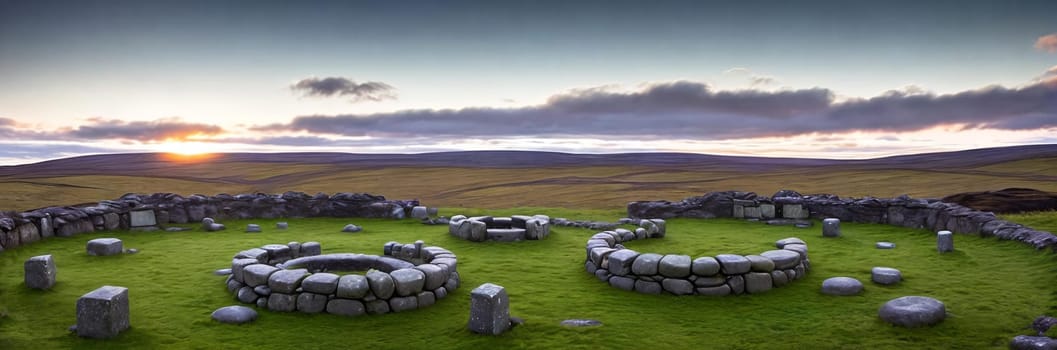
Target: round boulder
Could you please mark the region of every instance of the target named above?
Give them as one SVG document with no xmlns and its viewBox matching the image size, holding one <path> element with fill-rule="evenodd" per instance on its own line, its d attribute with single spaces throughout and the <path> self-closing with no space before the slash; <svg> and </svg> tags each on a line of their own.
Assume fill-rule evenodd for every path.
<svg viewBox="0 0 1057 350">
<path fill-rule="evenodd" d="M 829 295 L 845 296 L 856 295 L 862 292 L 863 288 L 863 284 L 857 279 L 849 277 L 834 277 L 825 280 L 822 285 L 822 293 Z"/>
<path fill-rule="evenodd" d="M 236 324 L 240 324 L 254 321 L 258 317 L 258 313 L 254 310 L 250 308 L 242 306 L 228 306 L 217 309 L 213 312 L 211 316 L 213 319 L 222 323 Z"/>
<path fill-rule="evenodd" d="M 941 302 L 932 298 L 921 296 L 904 296 L 886 302 L 879 310 L 878 314 L 881 319 L 892 324 L 907 327 L 916 327 L 933 325 L 943 321 L 946 316 L 945 305 Z"/>
<path fill-rule="evenodd" d="M 901 273 L 898 269 L 891 268 L 885 267 L 873 267 L 871 275 L 871 280 L 875 283 L 885 285 L 890 285 L 898 283 L 902 280 Z"/>
</svg>

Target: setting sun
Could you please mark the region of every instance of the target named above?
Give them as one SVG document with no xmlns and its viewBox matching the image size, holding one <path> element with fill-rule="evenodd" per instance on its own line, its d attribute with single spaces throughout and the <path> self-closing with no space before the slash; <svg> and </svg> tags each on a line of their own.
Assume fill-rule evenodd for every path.
<svg viewBox="0 0 1057 350">
<path fill-rule="evenodd" d="M 216 146 L 207 143 L 199 142 L 169 142 L 158 145 L 158 150 L 162 152 L 186 156 L 194 156 L 208 154 L 216 151 Z"/>
</svg>

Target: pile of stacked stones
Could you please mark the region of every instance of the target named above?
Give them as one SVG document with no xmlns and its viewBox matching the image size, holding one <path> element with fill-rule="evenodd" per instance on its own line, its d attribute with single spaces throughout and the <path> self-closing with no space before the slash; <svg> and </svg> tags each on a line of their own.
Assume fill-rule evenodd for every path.
<svg viewBox="0 0 1057 350">
<path fill-rule="evenodd" d="M 643 218 L 653 217 L 670 218 L 680 217 L 699 218 L 749 217 L 759 215 L 760 219 L 771 216 L 801 218 L 836 218 L 846 222 L 875 223 L 914 228 L 923 228 L 935 232 L 946 230 L 960 234 L 977 234 L 984 237 L 994 236 L 1004 240 L 1012 240 L 1031 245 L 1037 249 L 1057 247 L 1057 237 L 1050 232 L 1040 231 L 1009 221 L 998 219 L 993 213 L 977 211 L 963 206 L 934 199 L 913 199 L 906 195 L 890 199 L 868 197 L 856 199 L 827 194 L 815 195 L 802 195 L 794 191 L 784 190 L 776 193 L 770 198 L 751 192 L 728 191 L 707 193 L 703 196 L 686 198 L 680 202 L 658 201 L 630 202 L 627 207 L 628 216 Z"/>
<path fill-rule="evenodd" d="M 25 245 L 55 236 L 64 237 L 104 230 L 123 230 L 199 222 L 208 217 L 219 220 L 260 218 L 267 219 L 283 217 L 330 217 L 405 218 L 414 207 L 419 205 L 418 201 L 399 201 L 387 200 L 382 196 L 360 193 L 338 193 L 331 196 L 321 193 L 310 195 L 299 192 L 287 192 L 282 194 L 246 194 L 234 195 L 222 194 L 214 196 L 196 195 L 185 197 L 170 193 L 157 193 L 149 195 L 127 194 L 116 200 L 107 200 L 91 206 L 55 206 L 20 213 L 0 212 L 0 251 Z"/>
<path fill-rule="evenodd" d="M 461 215 L 456 215 L 449 220 L 449 234 L 462 239 L 477 242 L 488 240 L 506 242 L 529 240 L 541 240 L 547 238 L 550 233 L 550 218 L 545 215 L 536 215 L 532 216 L 516 215 L 509 217 L 498 217 L 484 216 L 468 217 Z"/>
<path fill-rule="evenodd" d="M 269 245 L 244 251 L 235 255 L 232 264 L 232 274 L 226 282 L 229 291 L 236 294 L 238 301 L 275 311 L 315 313 L 324 312 L 348 316 L 406 311 L 427 307 L 446 296 L 460 285 L 460 279 L 457 270 L 457 259 L 453 253 L 440 247 L 426 246 L 421 240 L 413 244 L 385 243 L 383 256 L 356 254 L 321 254 L 319 243 L 312 242 L 300 244 L 293 242 L 287 245 Z M 340 275 L 326 271 L 342 272 L 365 271 L 363 275 L 352 273 Z"/>
<path fill-rule="evenodd" d="M 804 277 L 810 268 L 806 243 L 798 238 L 787 238 L 776 242 L 777 249 L 754 255 L 745 256 L 729 254 L 721 254 L 714 257 L 701 257 L 694 259 L 686 255 L 641 253 L 625 248 L 622 244 L 633 240 L 663 237 L 663 233 L 650 234 L 648 229 L 641 228 L 635 232 L 623 229 L 597 233 L 588 240 L 586 245 L 587 257 L 585 264 L 586 271 L 614 287 L 630 291 L 651 294 L 666 292 L 677 295 L 702 295 L 717 296 L 747 293 L 754 294 L 764 292 Z M 648 227 L 659 227 L 643 224 Z"/>
</svg>

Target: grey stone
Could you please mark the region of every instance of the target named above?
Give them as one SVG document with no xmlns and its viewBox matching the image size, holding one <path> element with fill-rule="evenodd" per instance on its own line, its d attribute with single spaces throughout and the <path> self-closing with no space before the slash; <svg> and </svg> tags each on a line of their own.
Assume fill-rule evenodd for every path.
<svg viewBox="0 0 1057 350">
<path fill-rule="evenodd" d="M 939 231 L 937 234 L 937 248 L 938 252 L 942 253 L 949 252 L 953 252 L 954 248 L 953 235 L 951 231 Z"/>
<path fill-rule="evenodd" d="M 904 296 L 886 302 L 879 310 L 878 314 L 881 319 L 892 324 L 907 327 L 916 327 L 933 325 L 943 321 L 946 316 L 946 312 L 945 305 L 938 300 L 932 298 L 921 296 Z"/>
<path fill-rule="evenodd" d="M 268 252 L 269 264 L 273 264 L 272 265 L 285 262 L 293 258 L 293 255 L 288 245 L 276 244 L 269 244 L 262 247 L 261 248 Z"/>
<path fill-rule="evenodd" d="M 571 327 L 575 328 L 582 327 L 596 327 L 604 325 L 602 322 L 596 320 L 586 319 L 570 319 L 566 320 L 560 321 L 560 325 L 566 327 Z"/>
<path fill-rule="evenodd" d="M 123 251 L 127 254 L 136 254 L 140 251 L 138 249 L 134 248 L 130 248 Z"/>
<path fill-rule="evenodd" d="M 481 242 L 487 239 L 488 235 L 487 228 L 487 223 L 477 220 L 472 219 L 468 219 L 469 227 L 468 234 L 469 232 L 469 240 L 476 242 Z"/>
<path fill-rule="evenodd" d="M 445 267 L 433 264 L 424 264 L 414 267 L 423 273 L 425 277 L 423 288 L 425 290 L 433 290 L 442 286 L 449 276 L 448 275 Z"/>
<path fill-rule="evenodd" d="M 741 275 L 736 275 L 728 277 L 727 281 L 727 285 L 730 286 L 731 292 L 733 294 L 743 294 L 745 287 L 745 278 Z"/>
<path fill-rule="evenodd" d="M 694 275 L 703 276 L 711 276 L 719 273 L 721 266 L 719 262 L 715 258 L 711 257 L 699 257 L 701 258 L 694 259 L 692 263 L 692 271 Z"/>
<path fill-rule="evenodd" d="M 52 255 L 46 255 L 35 256 L 28 259 L 24 262 L 24 280 L 26 287 L 34 289 L 49 289 L 55 285 L 57 273 L 56 267 Z"/>
<path fill-rule="evenodd" d="M 718 286 L 712 287 L 699 287 L 695 289 L 698 294 L 708 296 L 722 296 L 729 295 L 733 292 L 730 286 L 726 284 L 723 284 Z"/>
<path fill-rule="evenodd" d="M 635 279 L 630 278 L 622 276 L 611 276 L 608 281 L 610 285 L 619 289 L 630 291 L 634 290 L 635 283 Z"/>
<path fill-rule="evenodd" d="M 130 327 L 129 316 L 129 302 L 128 289 L 124 287 L 110 286 L 103 286 L 80 297 L 77 302 L 77 336 L 102 339 L 114 337 Z"/>
<path fill-rule="evenodd" d="M 901 272 L 897 269 L 885 267 L 874 267 L 871 271 L 871 280 L 875 283 L 886 285 L 890 285 L 898 283 L 902 280 Z"/>
<path fill-rule="evenodd" d="M 223 307 L 216 310 L 211 314 L 212 319 L 222 323 L 235 324 L 240 324 L 252 322 L 258 317 L 258 313 L 254 310 L 250 308 L 242 306 L 226 306 L 228 307 Z"/>
<path fill-rule="evenodd" d="M 277 222 L 276 224 L 276 228 L 279 229 L 283 230 L 288 229 L 289 226 L 287 222 Z"/>
<path fill-rule="evenodd" d="M 877 249 L 894 249 L 896 246 L 896 244 L 891 242 L 877 242 L 875 245 Z"/>
<path fill-rule="evenodd" d="M 726 283 L 726 276 L 719 274 L 721 275 L 706 276 L 708 277 L 701 276 L 697 277 L 693 282 L 696 287 L 712 287 L 724 284 Z"/>
<path fill-rule="evenodd" d="M 416 206 L 412 208 L 410 217 L 414 219 L 421 219 L 428 218 L 429 216 L 428 212 L 427 207 L 423 206 Z"/>
<path fill-rule="evenodd" d="M 336 298 L 328 301 L 326 308 L 327 313 L 344 316 L 360 316 L 365 314 L 366 310 L 364 305 L 361 301 Z"/>
<path fill-rule="evenodd" d="M 257 299 L 256 304 L 258 308 L 264 309 L 268 309 L 268 297 L 261 297 Z"/>
<path fill-rule="evenodd" d="M 252 259 L 256 260 L 260 263 L 265 264 L 268 260 L 268 253 L 266 250 L 258 248 L 247 249 L 236 254 L 235 259 Z"/>
<path fill-rule="evenodd" d="M 715 257 L 720 264 L 722 272 L 727 275 L 745 274 L 751 270 L 751 262 L 746 258 L 744 256 L 731 254 L 720 254 Z"/>
<path fill-rule="evenodd" d="M 297 302 L 297 295 L 280 293 L 273 293 L 267 297 L 267 307 L 269 310 L 281 312 L 292 312 L 297 310 L 296 304 Z"/>
<path fill-rule="evenodd" d="M 747 218 L 758 219 L 762 217 L 762 212 L 759 207 L 748 207 L 748 206 L 743 208 L 744 217 Z"/>
<path fill-rule="evenodd" d="M 688 295 L 694 293 L 694 285 L 689 281 L 684 279 L 674 278 L 665 278 L 662 282 L 663 289 L 673 294 L 678 295 Z"/>
<path fill-rule="evenodd" d="M 327 295 L 306 292 L 298 294 L 296 304 L 297 310 L 304 313 L 319 313 L 324 311 L 328 302 L 328 298 Z"/>
<path fill-rule="evenodd" d="M 362 231 L 362 227 L 358 226 L 354 224 L 347 224 L 342 230 L 342 232 L 353 233 Z"/>
<path fill-rule="evenodd" d="M 244 278 L 243 282 L 250 287 L 255 287 L 259 285 L 267 285 L 270 277 L 275 272 L 281 270 L 276 267 L 264 264 L 253 264 L 244 267 L 243 272 Z"/>
<path fill-rule="evenodd" d="M 775 263 L 769 258 L 758 255 L 748 255 L 744 257 L 750 261 L 750 267 L 751 271 L 756 272 L 762 272 L 769 273 L 775 269 Z"/>
<path fill-rule="evenodd" d="M 153 210 L 142 210 L 138 211 L 129 211 L 130 225 L 132 227 L 156 226 L 158 223 L 156 219 L 156 216 Z"/>
<path fill-rule="evenodd" d="M 123 253 L 123 247 L 121 239 L 111 238 L 99 238 L 97 239 L 93 239 L 87 242 L 86 249 L 88 254 L 94 256 L 102 256 L 117 255 Z"/>
<path fill-rule="evenodd" d="M 620 250 L 610 253 L 608 260 L 608 265 L 602 266 L 607 268 L 611 274 L 622 276 L 631 273 L 631 267 L 635 259 L 638 257 L 639 253 L 629 249 L 620 249 Z"/>
<path fill-rule="evenodd" d="M 239 289 L 245 286 L 245 284 L 229 276 L 229 278 L 226 282 L 228 292 L 232 293 L 236 293 Z"/>
<path fill-rule="evenodd" d="M 594 274 L 600 281 L 607 282 L 612 276 L 612 274 L 606 269 L 597 269 Z"/>
<path fill-rule="evenodd" d="M 665 255 L 660 261 L 658 268 L 659 275 L 660 274 L 667 277 L 676 278 L 683 278 L 688 277 L 691 273 L 691 257 L 686 255 Z"/>
<path fill-rule="evenodd" d="M 263 296 L 267 296 L 271 294 L 271 289 L 265 285 L 258 285 L 260 286 L 253 287 L 253 291 L 258 295 Z"/>
<path fill-rule="evenodd" d="M 772 275 L 768 272 L 751 272 L 744 275 L 745 283 L 745 292 L 752 294 L 756 294 L 765 292 L 773 288 Z"/>
<path fill-rule="evenodd" d="M 259 224 L 248 224 L 246 230 L 247 233 L 257 233 L 262 232 L 261 228 Z"/>
<path fill-rule="evenodd" d="M 535 218 L 530 219 L 526 220 L 525 225 L 526 230 L 525 235 L 526 239 L 532 240 L 536 240 L 545 239 L 549 234 L 549 223 L 541 219 Z"/>
<path fill-rule="evenodd" d="M 244 282 L 244 268 L 247 266 L 260 263 L 257 259 L 248 259 L 250 258 L 242 259 L 237 258 L 233 260 L 231 269 L 233 278 L 240 282 Z"/>
<path fill-rule="evenodd" d="M 849 277 L 832 277 L 823 281 L 821 290 L 823 294 L 841 296 L 847 296 L 856 295 L 862 292 L 863 288 L 863 284 L 857 279 Z"/>
<path fill-rule="evenodd" d="M 255 303 L 259 295 L 255 293 L 253 287 L 244 286 L 238 290 L 236 294 L 236 298 L 241 302 L 246 303 Z"/>
<path fill-rule="evenodd" d="M 660 294 L 663 290 L 662 285 L 657 282 L 640 280 L 636 280 L 634 286 L 634 290 L 637 292 L 647 294 Z"/>
<path fill-rule="evenodd" d="M 301 281 L 309 275 L 308 271 L 305 269 L 294 269 L 290 270 L 278 270 L 270 275 L 267 285 L 273 293 L 277 293 L 290 294 L 294 293 L 296 289 L 300 287 Z"/>
<path fill-rule="evenodd" d="M 399 296 L 403 296 L 403 297 L 416 295 L 422 291 L 425 281 L 425 275 L 422 271 L 412 268 L 410 269 L 399 269 L 392 272 L 390 274 L 393 280 L 395 293 Z M 395 311 L 397 309 L 390 307 Z"/>
<path fill-rule="evenodd" d="M 1057 339 L 1044 336 L 1037 336 L 1017 335 L 1010 343 L 1009 348 L 1012 350 L 1057 350 Z"/>
<path fill-rule="evenodd" d="M 789 282 L 789 278 L 783 271 L 779 270 L 775 270 L 770 273 L 772 278 L 772 282 L 775 287 L 779 287 L 783 286 Z"/>
<path fill-rule="evenodd" d="M 827 218 L 823 220 L 822 233 L 823 237 L 832 238 L 836 238 L 841 237 L 840 220 L 836 218 Z"/>
<path fill-rule="evenodd" d="M 798 265 L 801 259 L 801 257 L 799 253 L 789 250 L 781 249 L 783 250 L 774 250 L 766 251 L 760 254 L 762 256 L 771 259 L 775 264 L 775 268 L 783 270 L 792 268 Z"/>
<path fill-rule="evenodd" d="M 445 298 L 448 294 L 447 289 L 444 287 L 439 287 L 433 291 L 433 293 L 438 300 L 441 299 Z"/>
<path fill-rule="evenodd" d="M 418 300 L 416 296 L 405 296 L 403 297 L 394 297 L 389 300 L 390 308 L 391 312 L 400 312 L 414 310 L 418 308 L 417 300 Z"/>
<path fill-rule="evenodd" d="M 390 312 L 390 307 L 388 301 L 384 300 L 379 300 L 375 300 L 367 301 L 365 304 L 366 310 L 368 314 L 384 314 Z"/>
<path fill-rule="evenodd" d="M 391 275 L 387 273 L 375 270 L 371 270 L 365 275 L 371 290 L 376 297 L 383 299 L 387 299 L 391 297 L 395 290 L 395 286 L 394 281 Z"/>
<path fill-rule="evenodd" d="M 637 256 L 632 264 L 631 272 L 636 275 L 643 276 L 656 275 L 658 272 L 658 265 L 663 256 L 659 254 L 649 253 L 644 253 Z"/>
<path fill-rule="evenodd" d="M 232 269 L 230 268 L 226 268 L 224 269 L 218 269 L 213 272 L 214 275 L 222 276 L 231 275 L 232 273 Z"/>
<path fill-rule="evenodd" d="M 480 334 L 485 334 L 498 335 L 510 328 L 509 301 L 506 291 L 503 287 L 490 283 L 486 283 L 474 289 L 471 293 L 471 307 L 468 328 L 473 332 Z"/>
<path fill-rule="evenodd" d="M 206 230 L 206 231 L 211 232 L 221 231 L 226 229 L 226 226 L 222 224 L 216 223 L 212 223 L 214 224 L 210 224 Z"/>
<path fill-rule="evenodd" d="M 429 291 L 423 291 L 416 295 L 417 300 L 418 308 L 422 308 L 430 306 L 435 303 L 437 298 L 433 292 Z"/>
<path fill-rule="evenodd" d="M 507 229 L 503 228 L 493 228 L 489 229 L 486 229 L 487 239 L 500 242 L 511 242 L 525 240 L 526 229 L 514 228 Z"/>
<path fill-rule="evenodd" d="M 301 246 L 300 242 L 292 241 L 287 243 L 287 245 L 290 249 L 292 257 L 296 258 L 300 257 L 301 250 Z"/>
<path fill-rule="evenodd" d="M 321 246 L 319 242 L 306 242 L 301 244 L 300 253 L 299 255 L 302 257 L 315 256 L 321 255 Z"/>
<path fill-rule="evenodd" d="M 785 245 L 790 244 L 800 244 L 807 245 L 804 241 L 799 238 L 795 237 L 791 237 L 779 240 L 775 242 L 775 244 L 778 249 L 782 249 Z"/>
<path fill-rule="evenodd" d="M 784 204 L 782 207 L 782 217 L 792 219 L 805 219 L 809 216 L 807 210 L 804 210 L 803 206 L 799 204 Z"/>
<path fill-rule="evenodd" d="M 776 217 L 776 209 L 775 205 L 771 204 L 760 204 L 759 207 L 760 212 L 760 216 L 765 219 L 771 219 Z"/>
<path fill-rule="evenodd" d="M 340 276 L 330 273 L 315 273 L 305 278 L 301 283 L 301 287 L 306 292 L 326 295 L 335 293 Z"/>
<path fill-rule="evenodd" d="M 640 239 L 638 240 L 645 239 L 648 235 L 648 233 L 646 229 L 640 227 L 635 229 L 634 234 L 635 239 Z"/>
<path fill-rule="evenodd" d="M 797 252 L 800 256 L 802 261 L 808 259 L 808 248 L 806 245 L 798 244 L 788 244 L 784 246 L 783 250 L 787 250 Z"/>
</svg>

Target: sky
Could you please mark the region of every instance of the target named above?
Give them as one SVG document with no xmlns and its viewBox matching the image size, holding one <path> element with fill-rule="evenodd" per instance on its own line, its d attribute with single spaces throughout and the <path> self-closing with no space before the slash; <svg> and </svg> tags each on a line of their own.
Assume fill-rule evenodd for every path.
<svg viewBox="0 0 1057 350">
<path fill-rule="evenodd" d="M 1057 142 L 1057 1 L 297 1 L 0 1 L 0 166 L 88 154 L 123 152 L 293 152 L 413 153 L 459 150 L 536 150 L 580 153 L 681 152 L 738 155 L 854 159 L 913 153 Z"/>
</svg>

